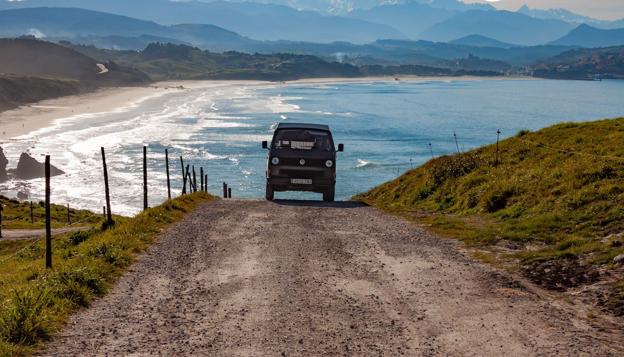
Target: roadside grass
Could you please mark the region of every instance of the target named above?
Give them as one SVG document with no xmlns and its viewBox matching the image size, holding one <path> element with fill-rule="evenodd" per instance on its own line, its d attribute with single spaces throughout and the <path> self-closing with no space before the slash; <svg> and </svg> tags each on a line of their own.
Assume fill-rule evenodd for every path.
<svg viewBox="0 0 624 357">
<path fill-rule="evenodd" d="M 53 238 L 53 269 L 47 271 L 44 267 L 45 243 L 41 240 L 15 241 L 0 242 L 0 355 L 29 355 L 62 326 L 70 314 L 83 307 L 87 307 L 95 298 L 103 296 L 113 283 L 136 258 L 138 254 L 148 248 L 163 229 L 182 218 L 199 205 L 214 198 L 208 194 L 201 192 L 173 199 L 130 218 L 117 217 L 115 226 L 106 230 L 94 228 Z"/>
<path fill-rule="evenodd" d="M 43 202 L 33 202 L 33 213 L 34 223 L 31 223 L 30 208 L 30 203 L 12 200 L 0 195 L 0 203 L 3 207 L 2 216 L 2 228 L 7 229 L 41 229 L 45 228 L 45 210 Z M 70 208 L 70 222 L 74 225 L 90 225 L 99 223 L 102 216 L 87 210 L 78 210 Z M 52 228 L 60 228 L 68 225 L 67 218 L 67 207 L 60 205 L 51 205 Z"/>
<path fill-rule="evenodd" d="M 534 132 L 522 131 L 515 136 L 500 142 L 500 162 L 496 164 L 496 145 L 491 145 L 460 154 L 436 158 L 392 181 L 353 198 L 388 212 L 402 215 L 430 226 L 432 231 L 444 236 L 459 239 L 480 251 L 489 250 L 495 254 L 485 254 L 485 260 L 491 261 L 495 255 L 498 263 L 512 269 L 520 269 L 535 266 L 541 263 L 566 259 L 575 260 L 591 268 L 617 269 L 612 262 L 614 257 L 624 252 L 624 118 L 581 123 L 565 123 Z M 624 279 L 613 287 L 624 296 Z"/>
</svg>

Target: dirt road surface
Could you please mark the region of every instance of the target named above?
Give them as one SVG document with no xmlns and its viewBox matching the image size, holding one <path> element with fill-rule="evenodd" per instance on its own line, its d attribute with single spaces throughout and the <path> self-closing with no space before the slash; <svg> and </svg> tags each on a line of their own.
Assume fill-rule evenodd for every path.
<svg viewBox="0 0 624 357">
<path fill-rule="evenodd" d="M 504 274 L 464 256 L 455 243 L 437 238 L 411 223 L 353 203 L 324 204 L 320 203 L 222 200 L 201 207 L 164 233 L 158 241 L 118 283 L 109 295 L 74 316 L 68 326 L 51 342 L 43 353 L 51 356 L 92 355 L 318 356 L 323 355 L 378 356 L 623 356 L 622 330 L 593 327 L 564 303 L 544 298 Z"/>
<path fill-rule="evenodd" d="M 2 233 L 2 237 L 0 241 L 5 240 L 17 240 L 38 238 L 45 237 L 46 234 L 45 229 L 17 229 L 5 230 L 3 229 Z M 74 226 L 70 227 L 67 227 L 52 229 L 52 236 L 63 234 L 89 229 L 89 227 Z"/>
</svg>

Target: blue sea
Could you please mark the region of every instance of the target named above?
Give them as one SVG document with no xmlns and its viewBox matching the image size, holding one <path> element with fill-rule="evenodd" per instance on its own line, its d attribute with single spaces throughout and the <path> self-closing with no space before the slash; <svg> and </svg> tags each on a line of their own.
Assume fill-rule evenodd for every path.
<svg viewBox="0 0 624 357">
<path fill-rule="evenodd" d="M 624 81 L 479 80 L 461 79 L 437 79 L 432 80 L 306 83 L 214 83 L 148 98 L 110 112 L 85 114 L 59 120 L 49 127 L 11 140 L 2 144 L 14 167 L 21 151 L 27 151 L 37 158 L 49 153 L 55 165 L 66 171 L 66 175 L 53 178 L 53 201 L 100 211 L 104 200 L 99 147 L 106 147 L 112 185 L 113 211 L 123 214 L 135 214 L 142 206 L 142 145 L 149 145 L 150 205 L 156 205 L 166 198 L 164 149 L 169 147 L 174 195 L 180 194 L 181 181 L 180 154 L 189 163 L 207 169 L 210 192 L 221 193 L 222 181 L 233 187 L 233 197 L 260 198 L 264 195 L 266 152 L 261 149 L 261 141 L 270 139 L 272 131 L 279 122 L 307 122 L 327 124 L 331 127 L 336 143 L 343 143 L 346 151 L 338 156 L 337 199 L 346 200 L 427 161 L 432 157 L 467 150 L 495 142 L 499 129 L 503 138 L 512 136 L 522 129 L 534 130 L 565 121 L 581 121 L 624 116 Z M 12 181 L 0 187 L 1 194 L 13 195 L 22 192 L 34 199 L 42 198 L 42 180 L 26 182 Z M 278 193 L 277 198 L 319 199 L 321 195 L 309 193 Z"/>
</svg>

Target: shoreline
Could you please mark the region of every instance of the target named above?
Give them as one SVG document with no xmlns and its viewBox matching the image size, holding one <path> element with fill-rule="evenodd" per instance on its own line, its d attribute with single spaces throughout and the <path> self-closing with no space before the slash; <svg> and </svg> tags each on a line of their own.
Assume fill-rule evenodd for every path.
<svg viewBox="0 0 624 357">
<path fill-rule="evenodd" d="M 105 88 L 87 93 L 50 99 L 26 105 L 0 113 L 0 144 L 15 138 L 52 125 L 57 120 L 74 116 L 112 111 L 116 109 L 130 106 L 148 99 L 186 90 L 208 87 L 233 85 L 256 86 L 266 86 L 300 84 L 364 83 L 369 82 L 431 81 L 504 80 L 536 80 L 530 77 L 482 77 L 470 76 L 448 77 L 390 76 L 377 77 L 333 78 L 315 78 L 278 82 L 251 80 L 186 80 L 157 82 L 148 86 L 136 87 L 117 87 Z"/>
</svg>

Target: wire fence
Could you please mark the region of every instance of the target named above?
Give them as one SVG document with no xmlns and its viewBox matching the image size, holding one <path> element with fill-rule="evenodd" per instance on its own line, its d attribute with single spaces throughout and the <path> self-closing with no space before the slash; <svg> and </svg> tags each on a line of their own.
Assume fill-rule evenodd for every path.
<svg viewBox="0 0 624 357">
<path fill-rule="evenodd" d="M 32 240 L 32 243 L 3 258 L 0 263 L 3 264 L 35 246 L 45 239 L 46 243 L 46 268 L 51 268 L 52 264 L 51 259 L 52 217 L 50 207 L 51 186 L 50 181 L 50 157 L 48 154 L 44 165 L 45 177 L 45 189 L 46 193 L 44 202 L 45 214 L 45 229 L 41 229 L 41 234 L 35 234 L 31 237 L 17 239 Z M 188 164 L 184 165 L 184 157 L 180 155 L 180 161 L 182 165 L 182 184 L 181 195 L 198 192 L 208 192 L 208 171 L 202 166 L 197 171 L 195 165 Z M 101 148 L 104 193 L 106 204 L 103 208 L 104 229 L 114 225 L 113 209 L 111 201 L 111 189 L 109 183 L 109 175 L 106 161 L 105 148 Z M 149 207 L 148 174 L 148 147 L 143 146 L 143 178 L 142 182 L 143 202 L 143 209 L 147 211 Z M 58 229 L 66 230 L 73 227 L 81 227 L 87 223 L 93 223 L 93 216 L 71 223 L 71 208 L 67 203 L 67 223 Z M 169 150 L 165 148 L 165 160 L 167 183 L 167 198 L 172 199 L 172 187 L 171 180 L 172 176 L 169 164 Z M 15 240 L 3 238 L 2 228 L 4 227 L 3 216 L 3 207 L 0 203 L 0 241 Z M 224 181 L 224 198 L 232 198 L 232 191 Z M 35 224 L 32 201 L 30 203 L 30 210 L 29 214 L 31 225 Z M 16 216 L 21 220 L 28 218 L 23 216 Z M 197 180 L 198 172 L 200 176 L 199 185 Z M 39 231 L 34 227 L 27 230 Z"/>
</svg>

